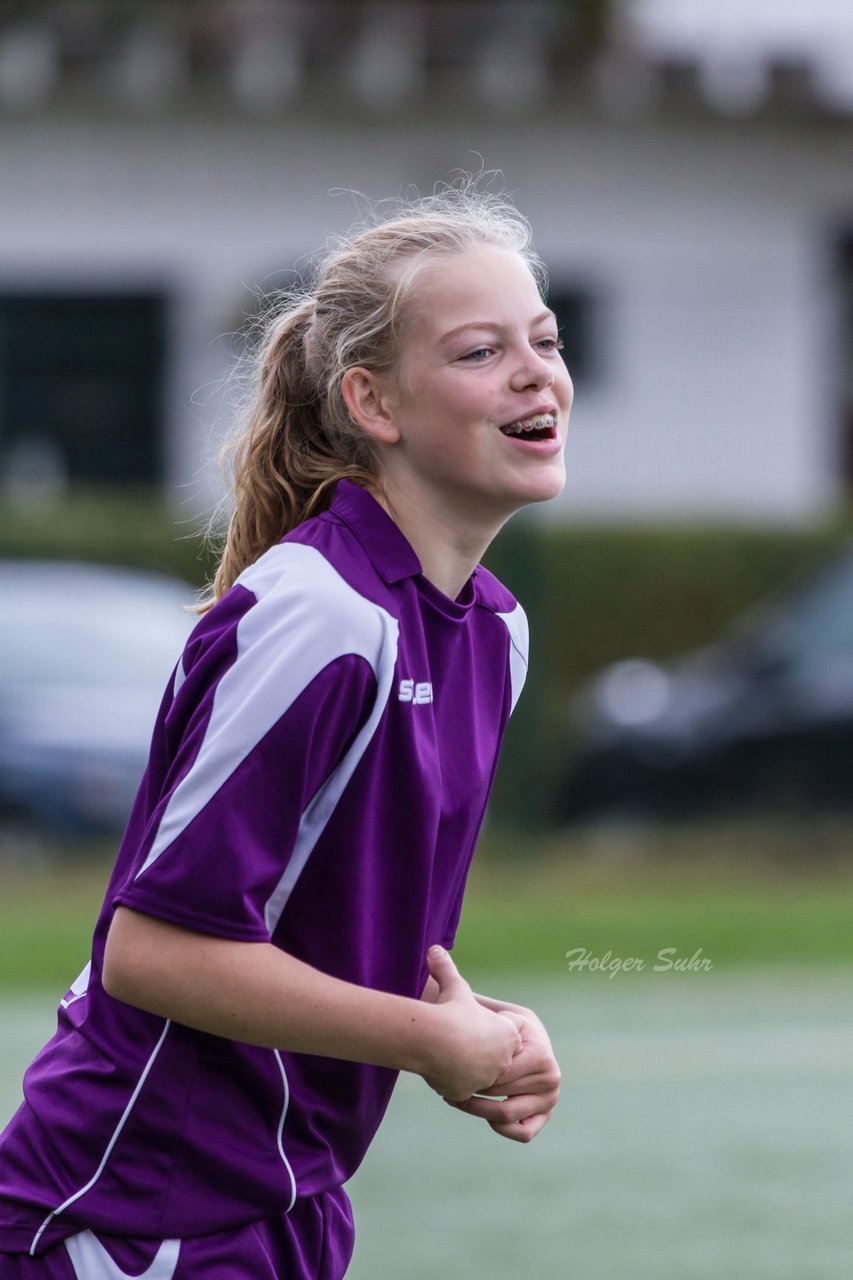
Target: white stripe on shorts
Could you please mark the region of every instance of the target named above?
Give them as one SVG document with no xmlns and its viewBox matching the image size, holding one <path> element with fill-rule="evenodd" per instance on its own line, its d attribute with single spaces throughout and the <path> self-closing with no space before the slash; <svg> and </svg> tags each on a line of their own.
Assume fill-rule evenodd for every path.
<svg viewBox="0 0 853 1280">
<path fill-rule="evenodd" d="M 92 1232 L 87 1230 L 65 1240 L 65 1246 L 68 1252 L 77 1280 L 172 1280 L 178 1263 L 181 1240 L 167 1240 L 163 1242 L 148 1269 L 138 1277 L 129 1277 L 113 1260 Z"/>
</svg>

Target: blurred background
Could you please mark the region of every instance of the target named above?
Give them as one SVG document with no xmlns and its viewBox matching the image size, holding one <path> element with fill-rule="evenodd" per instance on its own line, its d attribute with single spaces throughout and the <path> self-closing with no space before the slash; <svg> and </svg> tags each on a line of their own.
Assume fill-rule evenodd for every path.
<svg viewBox="0 0 853 1280">
<path fill-rule="evenodd" d="M 3 1117 L 17 1104 L 21 1067 L 50 1028 L 51 1003 L 81 968 L 110 860 L 142 770 L 156 704 L 191 622 L 184 609 L 213 567 L 201 534 L 221 491 L 215 460 L 240 387 L 228 376 L 260 304 L 310 269 L 312 255 L 374 202 L 482 170 L 531 218 L 576 386 L 564 498 L 512 521 L 488 556 L 532 617 L 531 679 L 512 724 L 458 942 L 459 961 L 482 983 L 546 1011 L 567 1075 L 567 1100 L 534 1149 L 519 1154 L 465 1118 L 437 1110 L 410 1079 L 353 1190 L 362 1227 L 353 1277 L 508 1276 L 534 1261 L 541 1275 L 616 1280 L 653 1270 L 656 1277 L 848 1278 L 853 1251 L 848 1205 L 853 1136 L 837 1119 L 853 1114 L 850 975 L 853 905 L 853 6 L 842 0 L 414 0 L 23 0 L 0 4 L 0 996 L 7 1035 L 0 1062 Z M 578 948 L 602 964 L 569 966 L 566 953 Z M 632 974 L 605 966 L 620 957 L 644 960 Z M 684 964 L 654 969 L 661 948 Z"/>
</svg>

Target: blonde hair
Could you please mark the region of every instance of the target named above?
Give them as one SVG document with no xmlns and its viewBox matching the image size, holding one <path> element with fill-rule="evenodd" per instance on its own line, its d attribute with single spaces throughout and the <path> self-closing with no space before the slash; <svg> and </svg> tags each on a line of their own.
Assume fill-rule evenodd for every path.
<svg viewBox="0 0 853 1280">
<path fill-rule="evenodd" d="M 222 454 L 230 469 L 234 506 L 211 591 L 198 607 L 203 613 L 230 588 L 242 570 L 303 521 L 329 507 L 337 482 L 344 476 L 370 489 L 380 482 L 378 461 L 371 438 L 350 416 L 340 390 L 346 370 L 359 365 L 378 372 L 393 369 L 405 313 L 421 269 L 436 255 L 458 254 L 484 244 L 507 248 L 521 254 L 544 291 L 544 267 L 532 248 L 529 223 L 506 198 L 477 190 L 471 179 L 419 200 L 396 203 L 392 213 L 342 240 L 319 261 L 311 287 L 288 293 L 261 322 L 261 337 L 251 362 L 252 395 L 236 436 Z"/>
</svg>

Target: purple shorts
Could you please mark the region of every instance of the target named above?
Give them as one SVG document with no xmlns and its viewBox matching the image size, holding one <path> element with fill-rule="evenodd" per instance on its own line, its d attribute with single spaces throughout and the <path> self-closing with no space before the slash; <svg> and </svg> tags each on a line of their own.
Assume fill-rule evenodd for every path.
<svg viewBox="0 0 853 1280">
<path fill-rule="evenodd" d="M 167 1241 L 137 1240 L 87 1231 L 69 1237 L 40 1256 L 0 1254 L 0 1280 L 130 1280 L 139 1276 L 147 1280 L 340 1280 L 345 1274 L 353 1248 L 353 1227 L 348 1201 L 341 1193 L 332 1191 L 299 1200 L 283 1219 L 263 1221 L 214 1235 Z"/>
</svg>

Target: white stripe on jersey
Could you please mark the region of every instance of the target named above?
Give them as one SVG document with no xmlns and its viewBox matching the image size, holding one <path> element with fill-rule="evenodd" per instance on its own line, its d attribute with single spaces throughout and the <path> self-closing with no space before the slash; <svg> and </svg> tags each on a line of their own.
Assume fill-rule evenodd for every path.
<svg viewBox="0 0 853 1280">
<path fill-rule="evenodd" d="M 171 1026 L 171 1020 L 167 1020 L 158 1041 L 148 1059 L 122 1115 L 108 1143 L 98 1167 L 91 1179 L 54 1210 L 50 1212 L 34 1236 L 29 1252 L 30 1256 L 35 1256 L 36 1251 L 40 1238 L 54 1217 L 58 1216 L 89 1191 L 99 1180 L 107 1164 L 114 1147 L 124 1127 L 132 1112 L 138 1097 L 162 1047 Z"/>
<path fill-rule="evenodd" d="M 60 1006 L 65 1008 L 87 995 L 91 972 L 91 960 L 90 960 L 70 988 L 67 996 L 60 1001 Z"/>
<path fill-rule="evenodd" d="M 495 614 L 505 623 L 509 632 L 511 644 L 509 658 L 510 673 L 512 689 L 511 713 L 515 707 L 525 682 L 528 666 L 529 631 L 527 616 L 518 604 L 512 612 Z"/>
<path fill-rule="evenodd" d="M 365 752 L 385 711 L 394 682 L 397 650 L 398 622 L 378 606 L 373 606 L 382 617 L 384 633 L 377 660 L 372 663 L 377 680 L 377 692 L 370 715 L 356 736 L 346 754 L 312 798 L 302 815 L 292 853 L 281 880 L 265 906 L 265 923 L 270 933 L 274 931 L 298 878 L 340 799 L 343 792 Z"/>
<path fill-rule="evenodd" d="M 380 700 L 390 692 L 396 658 L 398 623 L 389 613 L 354 590 L 316 548 L 295 543 L 275 545 L 237 579 L 257 600 L 237 625 L 237 659 L 221 679 L 215 691 L 211 715 L 198 756 L 185 778 L 178 784 L 165 809 L 149 854 L 137 875 L 142 875 L 189 825 L 253 749 L 289 709 L 311 681 L 331 663 L 347 655 L 361 656 L 372 666 L 380 691 L 374 710 L 339 769 L 315 797 L 304 816 L 299 849 L 267 910 L 276 921 L 307 857 L 372 735 L 384 708 Z"/>
<path fill-rule="evenodd" d="M 184 655 L 182 654 L 178 662 L 175 670 L 173 680 L 172 695 L 173 699 L 177 694 L 186 676 L 184 665 Z"/>
<path fill-rule="evenodd" d="M 280 1051 L 276 1049 L 272 1051 L 281 1075 L 283 1089 L 283 1104 L 277 1131 L 277 1145 L 280 1157 L 287 1170 L 290 1178 L 292 1191 L 290 1202 L 285 1212 L 289 1213 L 293 1209 L 297 1196 L 297 1186 L 294 1173 L 284 1149 L 283 1140 L 283 1131 L 290 1100 L 290 1092 L 289 1083 Z"/>
</svg>

